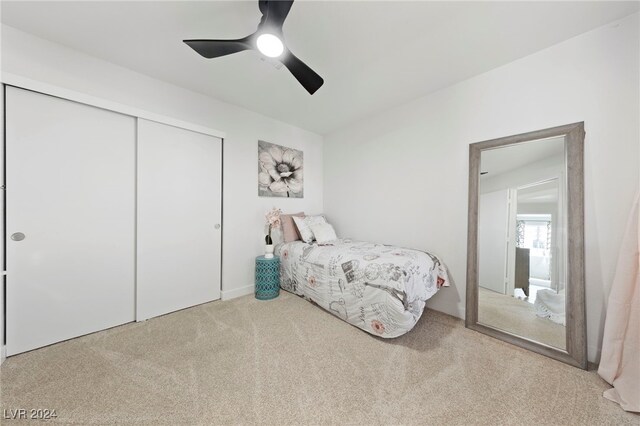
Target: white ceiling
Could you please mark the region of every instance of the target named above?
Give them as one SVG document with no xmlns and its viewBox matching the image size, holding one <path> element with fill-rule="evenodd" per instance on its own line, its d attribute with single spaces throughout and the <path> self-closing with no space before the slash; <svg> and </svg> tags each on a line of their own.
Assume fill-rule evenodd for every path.
<svg viewBox="0 0 640 426">
<path fill-rule="evenodd" d="M 548 159 L 555 159 L 557 163 L 561 163 L 564 159 L 565 140 L 564 136 L 550 138 L 537 140 L 505 146 L 483 151 L 481 153 L 481 172 L 488 172 L 480 177 L 484 180 L 498 176 L 498 175 L 523 168 L 531 164 Z"/>
<path fill-rule="evenodd" d="M 212 60 L 203 59 L 180 41 L 189 38 L 238 38 L 253 32 L 261 17 L 256 0 L 228 2 L 162 2 L 56 2 L 2 2 L 2 21 L 6 24 L 148 75 L 322 134 L 330 132 L 355 121 L 489 70 L 635 12 L 640 4 L 636 2 L 377 2 L 295 1 L 284 27 L 288 48 L 325 78 L 325 85 L 311 97 L 284 68 L 279 70 L 261 59 L 257 52 L 250 51 Z"/>
<path fill-rule="evenodd" d="M 517 196 L 517 203 L 557 203 L 559 195 L 558 179 L 553 179 L 553 180 L 533 185 L 522 189 L 518 189 Z"/>
</svg>

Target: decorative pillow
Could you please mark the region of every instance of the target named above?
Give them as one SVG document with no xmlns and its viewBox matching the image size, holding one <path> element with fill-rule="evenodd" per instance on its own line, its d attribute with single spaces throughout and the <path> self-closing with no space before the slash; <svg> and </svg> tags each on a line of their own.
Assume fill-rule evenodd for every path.
<svg viewBox="0 0 640 426">
<path fill-rule="evenodd" d="M 318 244 L 323 244 L 334 241 L 338 239 L 332 224 L 326 223 L 313 223 L 309 225 L 311 229 Z"/>
<path fill-rule="evenodd" d="M 321 215 L 316 216 L 307 216 L 303 218 L 299 217 L 292 217 L 296 226 L 301 237 L 301 240 L 307 243 L 311 243 L 314 239 L 313 231 L 311 230 L 310 225 L 314 223 L 326 223 L 326 219 Z"/>
<path fill-rule="evenodd" d="M 282 215 L 280 216 L 282 225 L 282 231 L 283 239 L 285 243 L 296 241 L 301 239 L 300 235 L 296 226 L 294 223 L 293 218 L 295 216 L 304 218 L 305 216 L 304 212 L 298 212 L 300 213 Z"/>
</svg>

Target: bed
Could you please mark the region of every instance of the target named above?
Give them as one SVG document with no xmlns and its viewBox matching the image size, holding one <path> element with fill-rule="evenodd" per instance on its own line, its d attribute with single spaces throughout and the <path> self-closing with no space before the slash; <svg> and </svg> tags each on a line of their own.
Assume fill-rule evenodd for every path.
<svg viewBox="0 0 640 426">
<path fill-rule="evenodd" d="M 422 251 L 366 242 L 340 239 L 326 245 L 297 241 L 279 244 L 275 249 L 280 258 L 280 284 L 282 289 L 301 296 L 347 322 L 377 336 L 392 338 L 405 334 L 412 329 L 422 315 L 426 301 L 444 286 L 449 286 L 446 268 L 437 256 Z"/>
</svg>

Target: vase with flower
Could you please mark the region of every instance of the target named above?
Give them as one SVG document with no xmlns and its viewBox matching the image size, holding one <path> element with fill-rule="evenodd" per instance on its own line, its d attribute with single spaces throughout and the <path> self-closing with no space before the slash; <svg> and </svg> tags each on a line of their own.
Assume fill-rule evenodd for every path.
<svg viewBox="0 0 640 426">
<path fill-rule="evenodd" d="M 271 235 L 272 233 L 272 229 L 280 228 L 281 224 L 280 214 L 283 212 L 275 207 L 265 215 L 267 222 L 268 229 L 268 233 L 265 237 L 265 244 L 266 242 L 265 251 L 265 258 L 273 258 L 273 254 L 274 250 L 273 240 Z"/>
</svg>

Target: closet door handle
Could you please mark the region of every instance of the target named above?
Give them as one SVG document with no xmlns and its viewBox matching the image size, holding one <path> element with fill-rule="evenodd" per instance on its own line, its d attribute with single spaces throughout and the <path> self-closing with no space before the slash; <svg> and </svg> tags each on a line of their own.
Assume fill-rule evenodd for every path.
<svg viewBox="0 0 640 426">
<path fill-rule="evenodd" d="M 219 230 L 221 226 L 220 224 L 215 224 L 214 227 L 216 230 Z"/>
<path fill-rule="evenodd" d="M 15 232 L 17 233 L 13 233 L 10 238 L 14 241 L 21 241 L 25 239 L 25 234 L 24 234 L 20 232 Z"/>
</svg>

